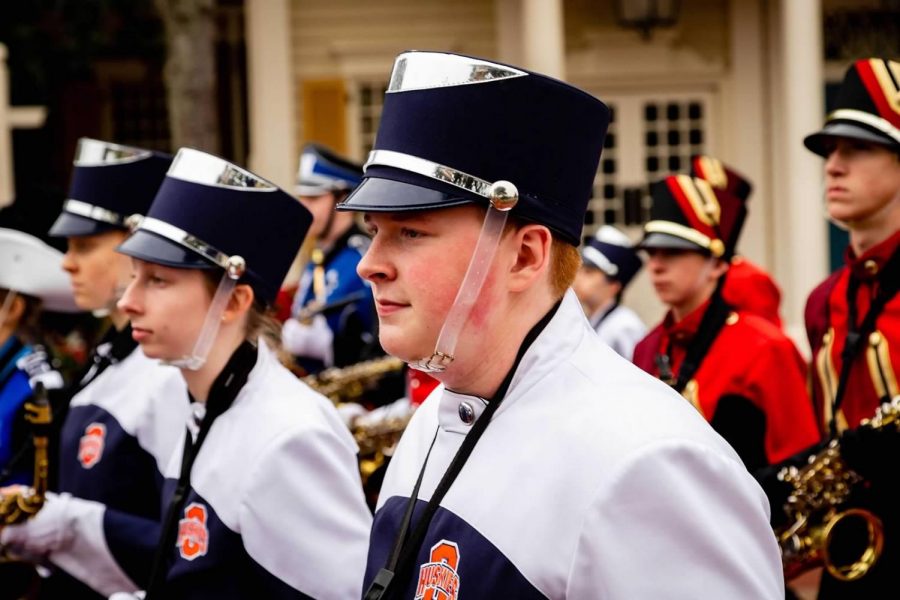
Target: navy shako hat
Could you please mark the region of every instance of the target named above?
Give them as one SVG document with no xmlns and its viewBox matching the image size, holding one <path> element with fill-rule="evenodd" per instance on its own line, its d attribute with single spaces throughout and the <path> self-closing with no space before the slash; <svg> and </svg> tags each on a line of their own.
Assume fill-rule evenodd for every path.
<svg viewBox="0 0 900 600">
<path fill-rule="evenodd" d="M 882 58 L 859 59 L 849 68 L 838 92 L 834 110 L 827 115 L 825 124 L 821 130 L 806 137 L 803 143 L 809 150 L 823 157 L 828 155 L 826 141 L 831 137 L 852 138 L 882 144 L 900 153 L 900 63 Z"/>
<path fill-rule="evenodd" d="M 242 258 L 244 269 L 240 281 L 251 285 L 260 299 L 272 304 L 311 224 L 312 216 L 295 198 L 268 181 L 221 158 L 191 148 L 182 148 L 178 152 L 146 216 L 139 220 L 132 235 L 119 246 L 118 251 L 136 258 L 176 268 L 229 269 L 236 257 Z"/>
<path fill-rule="evenodd" d="M 620 283 L 624 289 L 641 268 L 643 263 L 637 252 L 626 235 L 614 227 L 605 224 L 599 229 L 582 250 L 581 254 L 584 264 L 600 270 L 609 278 Z"/>
<path fill-rule="evenodd" d="M 359 185 L 362 180 L 363 174 L 362 166 L 338 155 L 329 149 L 319 144 L 307 144 L 301 152 L 295 189 L 295 193 L 299 196 L 319 196 L 330 192 L 341 191 L 350 192 Z"/>
<path fill-rule="evenodd" d="M 168 154 L 81 137 L 78 143 L 73 163 L 74 169 L 67 199 L 59 216 L 49 231 L 50 236 L 71 237 L 92 235 L 112 230 L 127 230 L 126 220 L 133 214 L 144 215 L 148 209 L 172 161 L 172 156 Z"/>
<path fill-rule="evenodd" d="M 491 184 L 508 180 L 518 189 L 518 200 L 510 214 L 521 219 L 545 225 L 566 242 L 579 246 L 584 219 L 609 121 L 609 109 L 600 100 L 566 83 L 515 67 L 462 55 L 432 52 L 407 52 L 397 57 L 386 93 L 375 145 L 366 163 L 364 181 L 337 209 L 373 212 L 427 210 L 469 203 L 489 204 Z"/>
</svg>

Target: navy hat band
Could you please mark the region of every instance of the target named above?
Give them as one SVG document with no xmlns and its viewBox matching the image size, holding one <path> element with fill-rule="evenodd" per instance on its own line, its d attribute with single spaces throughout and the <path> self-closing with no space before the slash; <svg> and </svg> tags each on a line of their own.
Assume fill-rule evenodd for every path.
<svg viewBox="0 0 900 600">
<path fill-rule="evenodd" d="M 94 205 L 79 200 L 67 199 L 63 206 L 63 211 L 79 216 L 121 227 L 125 227 L 126 216 L 120 214 L 102 207 Z"/>
</svg>

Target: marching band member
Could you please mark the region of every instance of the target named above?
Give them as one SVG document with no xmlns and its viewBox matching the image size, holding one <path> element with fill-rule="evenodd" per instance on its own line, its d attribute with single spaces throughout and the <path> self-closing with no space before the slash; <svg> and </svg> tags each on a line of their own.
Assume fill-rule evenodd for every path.
<svg viewBox="0 0 900 600">
<path fill-rule="evenodd" d="M 398 56 L 385 98 L 381 123 L 362 184 L 338 209 L 362 211 L 374 240 L 357 269 L 374 287 L 382 347 L 418 368 L 432 371 L 442 383 L 415 413 L 388 467 L 371 534 L 364 598 L 641 598 L 664 597 L 774 598 L 783 594 L 778 551 L 769 526 L 766 499 L 731 448 L 679 397 L 620 357 L 594 335 L 570 286 L 579 264 L 577 245 L 609 118 L 609 109 L 597 99 L 562 82 L 507 65 L 448 53 L 410 52 Z"/>
<path fill-rule="evenodd" d="M 76 304 L 82 309 L 108 315 L 112 327 L 91 355 L 85 372 L 66 392 L 71 401 L 54 407 L 57 419 L 64 415 L 59 444 L 57 488 L 36 517 L 22 525 L 6 527 L 0 533 L 0 543 L 15 553 L 53 564 L 53 575 L 42 582 L 41 593 L 45 598 L 104 598 L 113 590 L 131 587 L 147 579 L 149 567 L 132 549 L 136 542 L 151 548 L 155 545 L 160 517 L 161 472 L 176 445 L 188 406 L 172 400 L 185 390 L 177 371 L 148 358 L 138 349 L 126 314 L 115 306 L 130 276 L 130 260 L 114 251 L 127 234 L 126 219 L 131 215 L 145 213 L 171 162 L 170 155 L 83 138 L 78 145 L 69 197 L 50 234 L 68 237 L 68 249 L 61 264 L 69 275 Z"/>
<path fill-rule="evenodd" d="M 333 209 L 360 183 L 362 168 L 317 144 L 308 144 L 302 152 L 295 191 L 301 202 L 314 215 L 309 235 L 315 240 L 312 258 L 303 273 L 293 301 L 290 318 L 285 322 L 282 333 L 285 349 L 294 355 L 307 372 L 316 373 L 324 367 L 349 365 L 368 358 L 376 345 L 371 287 L 356 274 L 356 267 L 368 247 L 369 239 L 356 225 L 352 214 L 337 212 Z M 303 316 L 308 311 L 313 316 Z"/>
<path fill-rule="evenodd" d="M 781 290 L 769 273 L 745 257 L 735 253 L 731 258 L 727 276 L 724 281 L 722 293 L 724 300 L 739 313 L 749 312 L 764 318 L 779 328 L 783 327 L 780 312 Z M 747 203 L 752 187 L 749 181 L 713 157 L 701 155 L 692 158 L 691 175 L 708 181 L 713 187 L 730 193 L 743 203 Z"/>
<path fill-rule="evenodd" d="M 266 333 L 273 330 L 267 312 L 310 224 L 311 216 L 295 199 L 272 184 L 224 160 L 196 150 L 180 150 L 148 214 L 119 250 L 133 259 L 134 277 L 118 306 L 131 318 L 134 337 L 148 356 L 179 367 L 189 393 L 167 399 L 175 404 L 191 402 L 192 414 L 165 472 L 164 519 L 147 595 L 154 600 L 200 598 L 350 598 L 361 586 L 371 515 L 365 506 L 355 457 L 356 445 L 330 401 L 310 390 L 279 363 Z"/>
<path fill-rule="evenodd" d="M 722 297 L 722 286 L 746 210 L 744 203 L 734 195 L 710 185 L 707 180 L 676 174 L 652 185 L 651 219 L 644 227 L 645 235 L 639 246 L 648 252 L 648 271 L 657 295 L 670 308 L 662 322 L 635 347 L 634 364 L 671 385 L 698 410 L 735 449 L 750 471 L 780 461 L 818 441 L 819 436 L 806 388 L 805 363 L 793 343 L 773 324 L 754 314 L 736 312 Z"/>
<path fill-rule="evenodd" d="M 876 431 L 857 428 L 862 419 L 872 417 L 880 403 L 900 394 L 896 373 L 900 371 L 900 236 L 900 85 L 900 63 L 879 58 L 857 60 L 847 72 L 837 97 L 836 107 L 821 130 L 804 138 L 806 148 L 825 159 L 825 200 L 828 217 L 848 229 L 850 244 L 846 252 L 846 262 L 811 293 L 806 305 L 806 327 L 813 354 L 814 399 L 824 427 L 832 436 L 841 435 L 841 452 L 848 465 L 867 480 L 851 502 L 870 509 L 883 520 L 885 534 L 883 555 L 867 575 L 855 582 L 841 582 L 824 572 L 819 598 L 882 598 L 894 586 L 893 577 L 900 560 L 900 525 L 896 479 L 896 459 L 900 452 L 900 433 L 889 428 Z"/>
<path fill-rule="evenodd" d="M 573 290 L 582 304 L 592 327 L 601 339 L 620 355 L 630 361 L 635 346 L 646 334 L 646 327 L 635 312 L 620 303 L 625 289 L 642 266 L 642 262 L 627 236 L 615 227 L 604 224 L 581 251 L 582 264 L 573 283 Z"/>
<path fill-rule="evenodd" d="M 61 375 L 49 364 L 46 351 L 39 345 L 40 335 L 38 321 L 42 311 L 77 312 L 67 279 L 60 267 L 63 254 L 29 234 L 0 227 L 0 487 L 12 484 L 32 485 L 34 476 L 33 426 L 26 418 L 26 403 L 33 399 L 35 386 L 40 383 L 47 389 L 60 389 L 64 383 Z M 0 563 L 0 580 L 4 584 L 0 597 L 22 597 L 35 580 L 34 567 L 23 563 Z"/>
<path fill-rule="evenodd" d="M 67 280 L 60 267 L 63 254 L 33 236 L 12 229 L 0 228 L 0 485 L 15 483 L 28 483 L 33 473 L 29 426 L 24 417 L 24 404 L 31 398 L 35 384 L 40 381 L 46 389 L 57 389 L 63 386 L 62 376 L 48 363 L 46 351 L 38 344 L 41 335 L 36 329 L 40 313 L 45 310 L 56 312 L 77 312 Z"/>
</svg>

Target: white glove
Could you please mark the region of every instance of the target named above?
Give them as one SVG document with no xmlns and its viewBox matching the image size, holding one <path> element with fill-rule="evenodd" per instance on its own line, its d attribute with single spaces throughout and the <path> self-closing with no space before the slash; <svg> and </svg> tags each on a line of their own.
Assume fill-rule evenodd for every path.
<svg viewBox="0 0 900 600">
<path fill-rule="evenodd" d="M 369 412 L 365 407 L 360 404 L 353 402 L 347 402 L 337 405 L 337 411 L 343 422 L 348 428 L 352 428 L 353 423 L 358 419 Z"/>
<path fill-rule="evenodd" d="M 285 349 L 294 355 L 322 360 L 326 366 L 331 366 L 333 362 L 333 341 L 334 335 L 328 325 L 324 316 L 320 314 L 313 317 L 311 324 L 306 325 L 293 318 L 285 321 L 282 331 L 282 338 Z"/>
<path fill-rule="evenodd" d="M 44 506 L 34 517 L 21 524 L 5 526 L 0 531 L 0 547 L 19 557 L 38 561 L 70 544 L 74 533 L 72 512 L 70 508 L 72 497 L 68 493 L 58 494 L 47 492 Z"/>
<path fill-rule="evenodd" d="M 147 592 L 141 591 L 133 593 L 123 592 L 118 592 L 111 595 L 108 600 L 144 600 Z"/>
</svg>

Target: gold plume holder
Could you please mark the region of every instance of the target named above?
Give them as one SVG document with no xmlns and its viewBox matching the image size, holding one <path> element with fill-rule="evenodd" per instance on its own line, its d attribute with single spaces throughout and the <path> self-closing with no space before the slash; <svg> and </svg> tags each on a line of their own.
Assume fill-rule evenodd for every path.
<svg viewBox="0 0 900 600">
<path fill-rule="evenodd" d="M 883 527 L 880 519 L 868 510 L 846 506 L 852 491 L 864 482 L 863 478 L 846 464 L 841 454 L 840 440 L 834 439 L 819 453 L 810 457 L 807 464 L 801 467 L 784 467 L 778 474 L 779 479 L 791 485 L 793 489 L 784 507 L 790 524 L 775 531 L 781 549 L 786 582 L 811 569 L 822 566 L 835 578 L 844 581 L 854 581 L 864 576 L 877 562 L 882 552 L 884 540 Z M 872 418 L 861 422 L 859 428 L 882 429 L 888 427 L 900 428 L 900 395 L 881 405 Z M 859 533 L 860 527 L 867 542 L 866 546 L 855 559 L 845 563 L 837 563 L 832 553 L 832 547 L 846 532 Z"/>
</svg>

